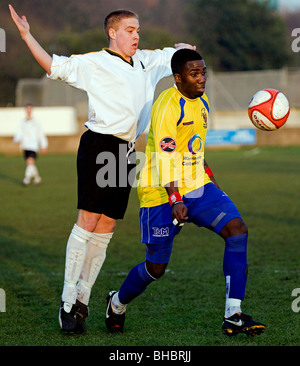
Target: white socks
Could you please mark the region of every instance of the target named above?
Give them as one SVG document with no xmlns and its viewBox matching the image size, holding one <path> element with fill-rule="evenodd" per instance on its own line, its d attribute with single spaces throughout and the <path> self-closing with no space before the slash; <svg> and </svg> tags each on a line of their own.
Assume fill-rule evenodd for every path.
<svg viewBox="0 0 300 366">
<path fill-rule="evenodd" d="M 231 316 L 236 313 L 241 312 L 241 301 L 240 299 L 230 298 L 226 298 L 225 309 L 225 317 L 227 318 Z"/>
<path fill-rule="evenodd" d="M 81 228 L 75 224 L 72 230 L 68 240 L 66 252 L 65 272 L 64 285 L 62 296 L 62 301 L 70 303 L 75 304 L 77 296 L 76 284 L 77 284 L 84 262 L 86 254 L 87 244 L 88 240 L 91 238 L 92 234 Z"/>
<path fill-rule="evenodd" d="M 88 243 L 86 256 L 84 264 L 80 275 L 80 279 L 77 286 L 77 290 L 78 294 L 77 299 L 86 305 L 88 305 L 89 300 L 91 292 L 91 289 L 94 284 L 101 269 L 103 264 L 106 257 L 106 250 L 110 240 L 112 238 L 113 232 L 109 233 L 104 233 L 100 234 L 94 233 Z"/>
<path fill-rule="evenodd" d="M 88 305 L 92 287 L 95 282 L 106 257 L 106 250 L 113 233 L 98 234 L 89 232 L 81 228 L 75 224 L 69 237 L 67 245 L 65 271 L 64 286 L 62 296 L 62 301 L 72 304 L 76 304 L 76 299 L 85 304 Z"/>
<path fill-rule="evenodd" d="M 26 166 L 25 173 L 24 181 L 22 181 L 26 184 L 28 184 L 30 183 L 32 178 L 36 179 L 40 179 L 39 173 L 37 168 L 35 164 L 30 164 Z"/>
<path fill-rule="evenodd" d="M 123 314 L 126 310 L 126 304 L 123 304 L 119 301 L 118 292 L 114 294 L 111 301 L 112 301 L 112 307 L 115 313 L 118 314 Z"/>
</svg>

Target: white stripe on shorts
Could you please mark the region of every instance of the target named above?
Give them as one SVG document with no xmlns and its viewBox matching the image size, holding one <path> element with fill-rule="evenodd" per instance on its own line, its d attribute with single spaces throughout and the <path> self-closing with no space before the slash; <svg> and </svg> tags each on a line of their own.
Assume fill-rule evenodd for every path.
<svg viewBox="0 0 300 366">
<path fill-rule="evenodd" d="M 226 214 L 225 212 L 221 212 L 212 223 L 211 226 L 212 227 L 214 228 L 223 218 L 223 217 L 227 215 Z"/>
</svg>

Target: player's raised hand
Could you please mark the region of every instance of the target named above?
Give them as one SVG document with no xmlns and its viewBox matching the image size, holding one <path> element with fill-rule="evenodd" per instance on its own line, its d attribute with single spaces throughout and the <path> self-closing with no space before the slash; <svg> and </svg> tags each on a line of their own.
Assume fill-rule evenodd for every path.
<svg viewBox="0 0 300 366">
<path fill-rule="evenodd" d="M 36 60 L 45 71 L 49 74 L 51 73 L 52 58 L 41 46 L 30 33 L 30 27 L 25 16 L 19 17 L 19 16 L 11 5 L 9 5 L 9 9 L 11 14 L 11 16 L 16 25 L 19 30 L 20 34 L 22 38 L 25 42 Z"/>
<path fill-rule="evenodd" d="M 9 3 L 9 8 L 11 15 L 12 18 L 17 27 L 18 28 L 22 38 L 23 38 L 29 33 L 30 29 L 29 23 L 28 23 L 26 18 L 24 15 L 21 17 L 17 14 L 13 7 Z"/>
<path fill-rule="evenodd" d="M 174 45 L 174 46 L 177 51 L 181 49 L 187 49 L 196 50 L 196 46 L 195 45 L 193 46 L 189 44 L 183 43 L 178 43 Z"/>
</svg>

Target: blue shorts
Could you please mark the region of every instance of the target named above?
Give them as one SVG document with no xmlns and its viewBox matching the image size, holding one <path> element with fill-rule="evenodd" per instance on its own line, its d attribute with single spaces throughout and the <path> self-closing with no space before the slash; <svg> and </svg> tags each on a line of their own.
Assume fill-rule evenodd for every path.
<svg viewBox="0 0 300 366">
<path fill-rule="evenodd" d="M 183 200 L 188 210 L 188 221 L 193 223 L 200 227 L 205 227 L 210 229 L 219 234 L 227 223 L 236 218 L 241 218 L 240 213 L 230 198 L 223 191 L 219 189 L 212 183 L 209 183 L 204 186 L 184 196 Z M 155 248 L 154 244 L 164 248 L 169 247 L 171 251 L 174 238 L 180 231 L 182 227 L 173 225 L 172 220 L 172 209 L 168 203 L 152 207 L 141 207 L 140 212 L 141 242 L 147 244 L 152 244 L 147 247 Z"/>
</svg>

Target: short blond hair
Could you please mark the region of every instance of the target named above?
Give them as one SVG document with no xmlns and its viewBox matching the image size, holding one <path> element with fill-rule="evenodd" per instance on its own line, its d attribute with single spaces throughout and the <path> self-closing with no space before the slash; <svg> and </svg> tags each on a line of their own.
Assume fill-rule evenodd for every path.
<svg viewBox="0 0 300 366">
<path fill-rule="evenodd" d="M 138 15 L 135 13 L 129 10 L 121 9 L 122 10 L 118 10 L 114 11 L 107 15 L 104 21 L 104 31 L 106 36 L 108 40 L 110 40 L 109 33 L 109 29 L 112 28 L 116 30 L 118 23 L 122 20 L 128 18 L 134 18 L 138 19 Z"/>
</svg>

